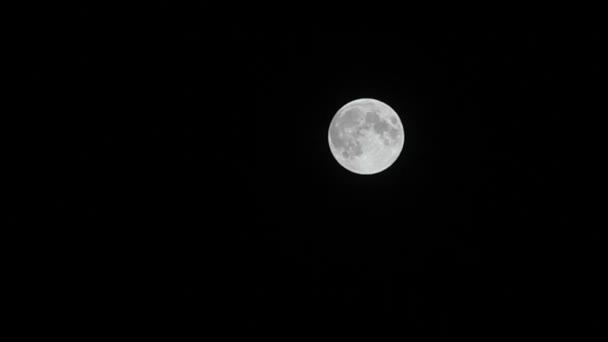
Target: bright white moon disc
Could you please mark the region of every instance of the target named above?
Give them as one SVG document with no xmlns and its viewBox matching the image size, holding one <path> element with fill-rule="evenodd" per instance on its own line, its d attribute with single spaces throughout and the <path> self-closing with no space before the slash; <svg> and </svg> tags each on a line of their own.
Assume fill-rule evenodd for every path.
<svg viewBox="0 0 608 342">
<path fill-rule="evenodd" d="M 356 174 L 367 175 L 375 174 L 384 171 L 396 161 L 403 149 L 405 137 L 403 125 L 397 113 L 388 105 L 378 100 L 367 98 L 363 98 L 349 102 L 337 111 L 330 124 L 328 135 L 330 149 L 337 162 L 346 169 Z"/>
</svg>

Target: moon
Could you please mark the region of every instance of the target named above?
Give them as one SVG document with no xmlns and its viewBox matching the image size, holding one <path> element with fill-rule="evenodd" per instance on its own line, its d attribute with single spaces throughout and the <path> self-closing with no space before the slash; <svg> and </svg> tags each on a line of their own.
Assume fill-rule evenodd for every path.
<svg viewBox="0 0 608 342">
<path fill-rule="evenodd" d="M 379 173 L 390 167 L 400 155 L 404 145 L 405 136 L 403 124 L 397 113 L 387 104 L 378 100 L 369 98 L 364 98 L 351 101 L 340 108 L 331 121 L 328 134 L 329 146 L 333 156 L 338 163 L 347 170 L 360 175 L 370 175 Z"/>
</svg>

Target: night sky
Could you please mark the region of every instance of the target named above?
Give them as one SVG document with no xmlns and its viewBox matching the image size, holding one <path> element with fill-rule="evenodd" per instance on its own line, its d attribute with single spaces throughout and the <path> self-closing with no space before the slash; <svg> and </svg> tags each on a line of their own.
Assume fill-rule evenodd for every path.
<svg viewBox="0 0 608 342">
<path fill-rule="evenodd" d="M 68 69 L 55 68 L 46 60 L 30 74 L 35 89 L 56 89 L 44 96 L 44 104 L 64 108 L 53 124 L 57 133 L 48 151 L 54 151 L 52 216 L 65 227 L 59 235 L 81 254 L 75 271 L 66 266 L 66 275 L 78 275 L 83 301 L 75 306 L 85 311 L 94 306 L 107 326 L 136 327 L 142 331 L 173 330 L 196 337 L 205 336 L 210 316 L 226 324 L 225 333 L 274 333 L 284 336 L 360 333 L 389 334 L 401 337 L 518 336 L 525 332 L 591 331 L 600 324 L 592 310 L 569 309 L 590 299 L 569 295 L 565 267 L 593 283 L 585 267 L 568 261 L 577 248 L 566 243 L 579 222 L 569 203 L 574 186 L 569 178 L 576 150 L 568 131 L 574 115 L 568 110 L 574 91 L 571 80 L 599 65 L 592 57 L 583 64 L 583 70 L 572 66 L 573 54 L 600 37 L 591 30 L 584 41 L 566 27 L 512 25 L 452 26 L 362 22 L 257 23 L 224 20 L 222 25 L 201 24 L 196 13 L 162 4 L 150 12 L 141 12 L 136 23 L 128 15 L 107 31 L 105 17 L 93 8 L 82 8 L 69 56 L 60 60 Z M 398 160 L 384 172 L 369 176 L 356 175 L 342 168 L 332 157 L 327 140 L 329 123 L 338 109 L 349 101 L 367 96 L 388 103 L 400 116 L 405 128 L 405 146 Z M 49 33 L 44 50 L 58 49 Z"/>
</svg>

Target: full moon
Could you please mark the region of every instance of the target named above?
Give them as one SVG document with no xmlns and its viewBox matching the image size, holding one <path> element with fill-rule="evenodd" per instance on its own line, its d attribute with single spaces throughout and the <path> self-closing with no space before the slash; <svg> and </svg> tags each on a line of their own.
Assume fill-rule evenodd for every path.
<svg viewBox="0 0 608 342">
<path fill-rule="evenodd" d="M 405 137 L 403 125 L 397 113 L 388 105 L 378 100 L 366 98 L 351 101 L 340 108 L 334 116 L 330 124 L 328 135 L 330 149 L 337 162 L 346 169 L 356 174 L 367 175 L 379 173 L 390 167 L 398 158 L 403 148 Z"/>
</svg>

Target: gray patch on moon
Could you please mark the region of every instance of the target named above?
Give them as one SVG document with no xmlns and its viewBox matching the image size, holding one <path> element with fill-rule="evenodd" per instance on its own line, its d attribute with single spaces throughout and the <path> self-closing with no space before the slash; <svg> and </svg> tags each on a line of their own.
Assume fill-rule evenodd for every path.
<svg viewBox="0 0 608 342">
<path fill-rule="evenodd" d="M 379 116 L 377 112 L 372 111 L 366 113 L 366 127 L 373 125 L 374 132 L 378 134 L 382 139 L 385 145 L 391 145 L 391 140 L 386 138 L 387 134 L 394 142 L 398 137 L 399 133 L 398 129 L 393 127 L 384 119 Z M 391 121 L 395 122 L 396 118 L 391 116 Z"/>
<path fill-rule="evenodd" d="M 345 127 L 351 127 L 360 125 L 362 120 L 363 114 L 363 112 L 358 108 L 351 108 L 343 113 L 340 123 L 342 125 Z"/>
</svg>

